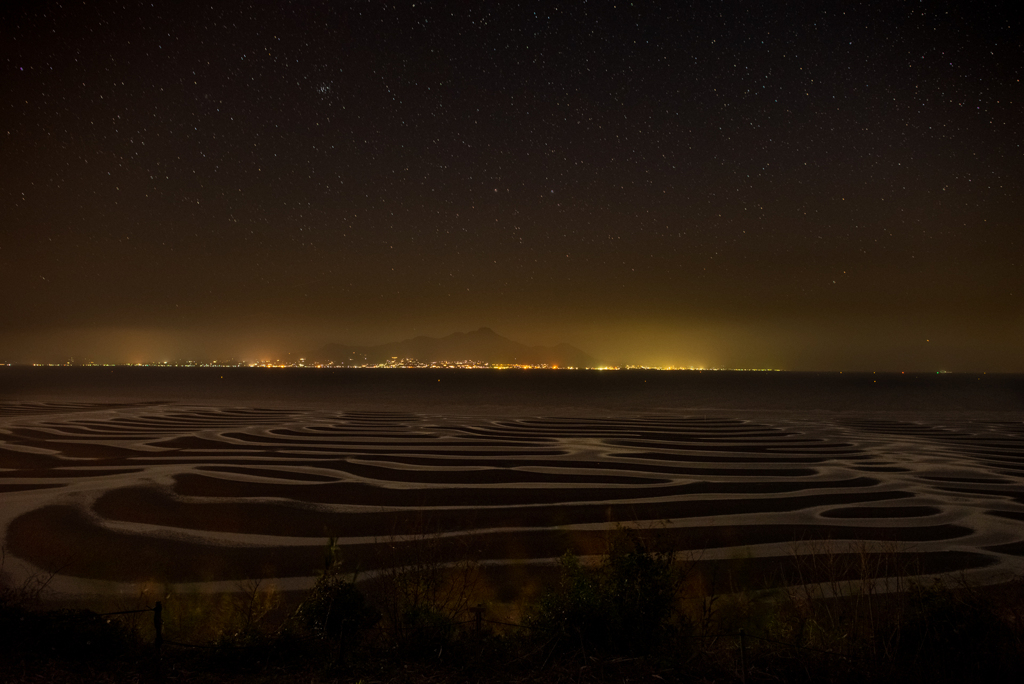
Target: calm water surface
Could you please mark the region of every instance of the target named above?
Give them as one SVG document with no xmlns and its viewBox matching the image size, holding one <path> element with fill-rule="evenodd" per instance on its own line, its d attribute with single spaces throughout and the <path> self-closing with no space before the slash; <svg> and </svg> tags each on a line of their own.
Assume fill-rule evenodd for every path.
<svg viewBox="0 0 1024 684">
<path fill-rule="evenodd" d="M 626 413 L 657 411 L 701 410 L 977 413 L 1024 414 L 1024 375 L 821 373 L 713 371 L 566 371 L 350 369 L 174 368 L 59 368 L 1 367 L 0 372 L 0 401 L 161 401 L 200 404 L 259 406 L 316 406 L 335 409 L 407 410 L 449 413 L 544 414 L 588 411 Z"/>
</svg>

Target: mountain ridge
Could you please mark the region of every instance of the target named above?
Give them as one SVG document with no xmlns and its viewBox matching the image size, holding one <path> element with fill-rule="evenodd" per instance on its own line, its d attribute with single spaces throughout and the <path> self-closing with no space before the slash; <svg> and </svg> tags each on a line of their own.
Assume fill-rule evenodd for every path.
<svg viewBox="0 0 1024 684">
<path fill-rule="evenodd" d="M 456 332 L 441 338 L 419 336 L 400 341 L 370 346 L 363 346 L 329 343 L 305 356 L 306 363 L 332 363 L 336 365 L 376 365 L 398 360 L 414 360 L 420 363 L 448 363 L 471 362 L 493 365 L 544 365 L 562 367 L 588 368 L 597 366 L 597 361 L 587 353 L 564 342 L 550 347 L 525 345 L 500 335 L 487 326 L 470 332 Z"/>
</svg>

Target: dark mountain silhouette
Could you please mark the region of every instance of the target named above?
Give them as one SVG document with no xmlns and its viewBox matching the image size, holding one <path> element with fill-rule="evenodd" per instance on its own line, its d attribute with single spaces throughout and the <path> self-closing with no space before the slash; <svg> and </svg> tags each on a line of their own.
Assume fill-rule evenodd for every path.
<svg viewBox="0 0 1024 684">
<path fill-rule="evenodd" d="M 471 361 L 490 364 L 515 364 L 534 365 L 545 364 L 562 367 L 593 367 L 598 364 L 595 359 L 579 349 L 564 343 L 551 347 L 530 347 L 499 335 L 489 328 L 483 327 L 478 330 L 466 333 L 455 333 L 442 338 L 421 336 L 402 341 L 373 346 L 353 346 L 338 344 L 329 344 L 305 356 L 306 363 L 325 363 L 332 362 L 336 365 L 356 365 L 385 363 L 393 359 L 412 359 L 424 363 Z"/>
</svg>

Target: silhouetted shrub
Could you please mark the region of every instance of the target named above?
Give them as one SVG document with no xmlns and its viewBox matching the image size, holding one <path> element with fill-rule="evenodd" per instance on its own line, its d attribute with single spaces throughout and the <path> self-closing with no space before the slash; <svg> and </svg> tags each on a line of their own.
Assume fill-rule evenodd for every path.
<svg viewBox="0 0 1024 684">
<path fill-rule="evenodd" d="M 595 568 L 585 568 L 574 554 L 567 552 L 560 560 L 561 575 L 558 589 L 542 597 L 538 611 L 528 624 L 540 638 L 556 638 L 564 648 L 594 649 L 612 653 L 638 654 L 648 653 L 664 643 L 674 630 L 685 624 L 685 620 L 676 609 L 676 598 L 679 576 L 673 554 L 652 551 L 641 537 L 628 529 L 611 547 L 608 556 Z"/>
<path fill-rule="evenodd" d="M 479 575 L 479 568 L 465 540 L 447 538 L 423 519 L 412 519 L 404 527 L 411 532 L 400 536 L 395 534 L 377 544 L 377 565 L 381 568 L 375 577 L 366 581 L 366 591 L 371 601 L 381 612 L 379 632 L 383 646 L 404 657 L 415 659 L 449 652 L 460 634 L 459 625 L 466 618 L 470 597 L 474 594 Z"/>
<path fill-rule="evenodd" d="M 898 672 L 913 673 L 920 681 L 998 681 L 1004 678 L 1011 667 L 1019 668 L 1014 634 L 1009 626 L 995 614 L 990 604 L 975 592 L 966 588 L 956 591 L 937 584 L 931 587 L 915 587 L 908 593 L 906 606 L 899 629 L 895 661 Z"/>
<path fill-rule="evenodd" d="M 678 580 L 678 574 L 673 554 L 652 551 L 635 532 L 630 531 L 613 546 L 606 561 L 605 584 L 619 633 L 615 635 L 621 647 L 630 652 L 644 652 L 661 641 L 674 614 Z"/>
<path fill-rule="evenodd" d="M 346 579 L 341 572 L 334 538 L 328 548 L 324 572 L 320 574 L 314 587 L 296 610 L 296 617 L 308 629 L 320 638 L 338 639 L 351 644 L 355 643 L 364 632 L 375 625 L 380 619 L 380 613 L 367 603 L 365 596 L 355 585 L 354 581 Z"/>
<path fill-rule="evenodd" d="M 584 569 L 577 556 L 568 551 L 558 562 L 561 570 L 558 589 L 542 596 L 537 614 L 527 623 L 541 637 L 552 636 L 572 646 L 592 647 L 596 645 L 605 645 L 609 639 L 608 628 L 610 608 L 607 595 L 603 590 L 596 571 Z"/>
</svg>

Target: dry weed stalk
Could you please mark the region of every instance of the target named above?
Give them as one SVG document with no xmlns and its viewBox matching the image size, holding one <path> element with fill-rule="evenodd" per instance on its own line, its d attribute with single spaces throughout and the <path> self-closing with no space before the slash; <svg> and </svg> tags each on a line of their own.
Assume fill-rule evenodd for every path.
<svg viewBox="0 0 1024 684">
<path fill-rule="evenodd" d="M 480 580 L 480 568 L 466 537 L 445 535 L 434 529 L 421 514 L 412 524 L 412 532 L 399 535 L 396 526 L 387 538 L 376 541 L 378 572 L 364 583 L 367 594 L 382 614 L 381 629 L 397 644 L 450 638 L 456 625 L 464 619 Z"/>
<path fill-rule="evenodd" d="M 55 570 L 49 571 L 37 570 L 26 577 L 18 584 L 14 583 L 10 574 L 5 570 L 7 550 L 5 546 L 0 546 L 0 604 L 27 606 L 37 606 L 41 603 L 42 597 L 55 577 L 70 563 L 71 556 Z"/>
<path fill-rule="evenodd" d="M 280 605 L 281 599 L 276 587 L 272 584 L 265 586 L 265 580 L 261 578 L 242 580 L 237 584 L 241 597 L 236 603 L 234 631 L 236 635 L 257 633 L 265 630 L 268 616 L 272 611 Z"/>
<path fill-rule="evenodd" d="M 916 561 L 896 541 L 872 545 L 863 541 L 842 543 L 831 540 L 813 540 L 796 544 L 793 550 L 792 575 L 784 578 L 786 607 L 785 613 L 791 617 L 789 635 L 798 643 L 854 656 L 885 659 L 890 657 L 898 641 L 910 578 L 917 573 Z"/>
</svg>

